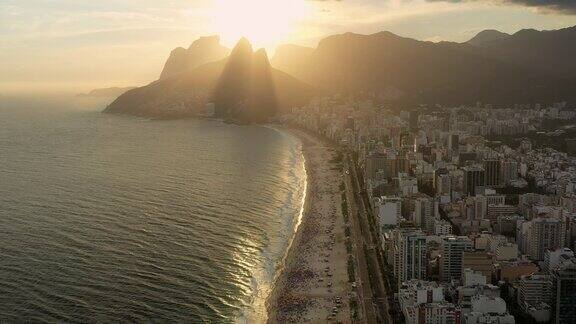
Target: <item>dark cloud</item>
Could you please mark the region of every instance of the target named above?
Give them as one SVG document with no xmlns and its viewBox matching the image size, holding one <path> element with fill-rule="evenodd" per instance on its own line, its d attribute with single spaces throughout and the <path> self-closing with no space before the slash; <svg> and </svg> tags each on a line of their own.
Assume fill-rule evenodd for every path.
<svg viewBox="0 0 576 324">
<path fill-rule="evenodd" d="M 502 3 L 511 4 L 515 4 L 530 7 L 536 8 L 544 12 L 553 13 L 576 15 L 576 0 L 427 0 L 430 1 L 460 2 L 472 2 L 477 1 Z"/>
</svg>

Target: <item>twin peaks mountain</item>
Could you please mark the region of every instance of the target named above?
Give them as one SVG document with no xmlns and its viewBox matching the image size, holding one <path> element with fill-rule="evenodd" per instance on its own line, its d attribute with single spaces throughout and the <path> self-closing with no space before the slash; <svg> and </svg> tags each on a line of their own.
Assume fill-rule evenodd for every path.
<svg viewBox="0 0 576 324">
<path fill-rule="evenodd" d="M 242 121 L 262 122 L 276 114 L 278 109 L 278 103 L 272 69 L 265 50 L 261 49 L 254 53 L 251 45 L 246 39 L 242 39 L 234 49 L 227 62 L 215 88 L 213 99 L 215 107 L 215 116 Z"/>
<path fill-rule="evenodd" d="M 339 93 L 343 94 L 372 93 L 381 99 L 403 105 L 432 104 L 455 105 L 481 102 L 499 105 L 522 103 L 576 102 L 576 27 L 550 31 L 522 30 L 514 34 L 508 34 L 493 30 L 485 30 L 464 43 L 445 42 L 433 43 L 406 38 L 387 32 L 365 35 L 349 33 L 327 37 L 315 48 L 287 45 L 279 47 L 270 63 L 264 50 L 254 51 L 247 40 L 241 40 L 231 52 L 220 45 L 218 37 L 201 38 L 186 49 L 181 48 L 173 51 L 159 80 L 146 86 L 129 91 L 121 96 L 107 108 L 106 112 L 131 114 L 152 117 L 174 117 L 191 115 L 213 104 L 217 117 L 245 122 L 260 122 L 280 111 L 309 102 L 313 96 Z"/>
<path fill-rule="evenodd" d="M 245 38 L 240 41 L 226 58 L 221 57 L 224 52 L 219 44 L 218 38 L 211 37 L 198 40 L 185 53 L 178 49 L 172 52 L 160 79 L 146 86 L 129 91 L 121 96 L 106 108 L 105 112 L 161 118 L 173 118 L 193 116 L 205 111 L 206 107 L 213 106 L 215 117 L 242 123 L 256 123 L 263 122 L 272 117 L 279 111 L 288 109 L 294 106 L 306 104 L 315 94 L 315 88 L 271 67 L 267 54 L 263 49 L 255 51 Z"/>
</svg>

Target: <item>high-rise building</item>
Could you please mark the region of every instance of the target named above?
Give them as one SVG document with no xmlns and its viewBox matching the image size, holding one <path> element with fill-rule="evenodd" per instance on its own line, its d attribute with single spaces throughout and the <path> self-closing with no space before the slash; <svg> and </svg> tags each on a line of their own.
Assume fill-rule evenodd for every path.
<svg viewBox="0 0 576 324">
<path fill-rule="evenodd" d="M 413 229 L 399 229 L 396 245 L 396 255 L 395 255 L 397 266 L 395 273 L 399 287 L 405 282 L 414 279 L 426 280 L 427 258 L 427 253 L 426 236 L 422 231 Z"/>
<path fill-rule="evenodd" d="M 501 179 L 503 184 L 507 184 L 512 181 L 518 180 L 518 163 L 515 161 L 511 160 L 509 161 L 502 161 L 501 167 L 502 179 Z"/>
<path fill-rule="evenodd" d="M 485 186 L 485 170 L 480 167 L 476 166 L 471 166 L 463 168 L 464 174 L 464 194 L 470 196 L 474 196 L 478 193 L 482 192 Z"/>
<path fill-rule="evenodd" d="M 421 196 L 413 199 L 414 206 L 413 213 L 413 220 L 416 225 L 431 234 L 434 230 L 434 223 L 436 218 L 436 214 L 437 204 L 434 198 L 428 196 L 423 193 Z"/>
<path fill-rule="evenodd" d="M 485 179 L 485 185 L 488 187 L 499 187 L 501 184 L 501 164 L 500 160 L 496 159 L 488 159 L 484 161 Z"/>
<path fill-rule="evenodd" d="M 553 318 L 555 323 L 576 323 L 576 304 L 573 297 L 576 296 L 576 259 L 571 259 L 564 262 L 552 271 L 552 290 Z"/>
<path fill-rule="evenodd" d="M 459 138 L 458 134 L 450 134 L 450 136 L 448 138 L 448 150 L 455 152 L 457 152 L 459 147 Z"/>
<path fill-rule="evenodd" d="M 522 243 L 523 252 L 529 256 L 531 260 L 538 261 L 544 260 L 547 250 L 555 250 L 559 248 L 564 247 L 566 234 L 565 223 L 562 219 L 551 217 L 538 217 L 528 222 L 525 222 L 521 225 L 523 238 Z"/>
<path fill-rule="evenodd" d="M 442 238 L 441 248 L 440 277 L 440 281 L 449 282 L 452 280 L 460 280 L 462 276 L 463 264 L 463 255 L 465 251 L 472 251 L 473 247 L 473 242 L 467 236 L 447 236 Z"/>
<path fill-rule="evenodd" d="M 477 220 L 481 220 L 486 218 L 487 214 L 488 200 L 486 196 L 480 195 L 475 196 L 477 197 L 469 197 L 468 199 L 472 201 L 474 206 L 474 216 L 470 219 Z"/>
<path fill-rule="evenodd" d="M 519 306 L 526 312 L 532 307 L 538 307 L 543 303 L 548 304 L 549 306 L 551 300 L 552 286 L 551 276 L 544 274 L 534 274 L 526 276 L 521 276 L 518 282 L 518 288 L 517 301 Z"/>
</svg>

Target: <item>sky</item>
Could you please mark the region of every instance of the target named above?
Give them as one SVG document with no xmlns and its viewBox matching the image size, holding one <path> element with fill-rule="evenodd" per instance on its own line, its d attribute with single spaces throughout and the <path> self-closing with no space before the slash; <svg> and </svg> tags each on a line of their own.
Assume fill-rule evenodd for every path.
<svg viewBox="0 0 576 324">
<path fill-rule="evenodd" d="M 219 34 L 224 44 L 231 48 L 240 36 L 246 36 L 258 47 L 265 47 L 272 55 L 276 46 L 285 42 L 315 47 L 319 40 L 328 35 L 349 32 L 368 34 L 386 30 L 402 36 L 431 41 L 466 41 L 483 29 L 493 29 L 513 33 L 524 28 L 543 30 L 557 29 L 576 25 L 576 0 L 318 0 L 89 0 L 0 0 L 0 94 L 43 92 L 84 92 L 94 88 L 114 86 L 137 86 L 146 84 L 158 78 L 164 63 L 172 49 L 179 46 L 186 47 L 198 37 Z"/>
</svg>

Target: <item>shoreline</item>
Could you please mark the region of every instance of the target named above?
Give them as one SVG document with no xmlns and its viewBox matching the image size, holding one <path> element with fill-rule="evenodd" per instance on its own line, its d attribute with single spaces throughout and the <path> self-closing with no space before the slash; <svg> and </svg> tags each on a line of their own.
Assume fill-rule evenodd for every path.
<svg viewBox="0 0 576 324">
<path fill-rule="evenodd" d="M 336 156 L 336 150 L 324 140 L 297 129 L 282 127 L 281 131 L 288 133 L 300 140 L 305 163 L 306 181 L 305 199 L 299 222 L 295 228 L 295 233 L 273 281 L 271 291 L 266 301 L 267 323 L 332 321 L 343 322 L 350 322 L 350 316 L 348 296 L 351 290 L 346 270 L 347 255 L 344 232 L 344 222 L 341 209 L 341 194 L 339 187 L 342 180 L 341 171 L 334 160 Z"/>
</svg>

